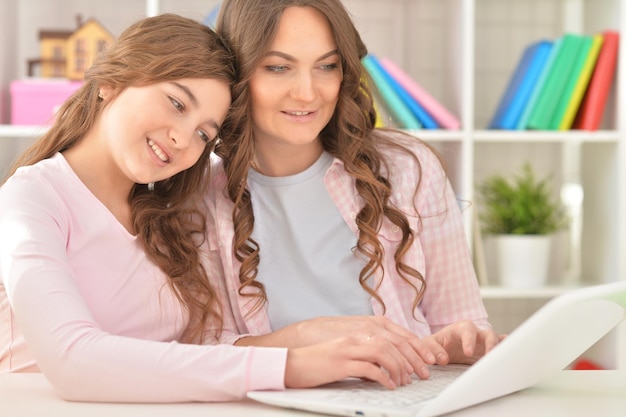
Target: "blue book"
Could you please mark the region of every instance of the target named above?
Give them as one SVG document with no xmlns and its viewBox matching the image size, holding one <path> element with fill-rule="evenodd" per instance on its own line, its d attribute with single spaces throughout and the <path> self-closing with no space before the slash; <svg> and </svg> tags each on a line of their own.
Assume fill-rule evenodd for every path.
<svg viewBox="0 0 626 417">
<path fill-rule="evenodd" d="M 528 128 L 528 122 L 531 113 L 539 97 L 551 68 L 556 57 L 559 53 L 563 37 L 554 40 L 549 56 L 542 69 L 538 79 L 533 88 L 527 103 L 520 118 L 519 119 L 516 128 L 518 130 L 524 130 Z"/>
<path fill-rule="evenodd" d="M 362 58 L 362 63 L 367 72 L 368 72 L 387 107 L 389 111 L 396 120 L 401 126 L 400 127 L 407 129 L 419 129 L 422 127 L 420 122 L 411 111 L 393 88 L 377 59 L 373 55 L 369 54 Z"/>
<path fill-rule="evenodd" d="M 495 114 L 489 126 L 492 129 L 516 129 L 519 121 L 528 103 L 534 88 L 548 59 L 553 48 L 553 42 L 546 40 L 541 40 L 530 45 L 526 48 L 514 72 L 500 101 Z"/>
<path fill-rule="evenodd" d="M 383 66 L 376 56 L 371 55 L 372 64 L 377 68 L 390 86 L 396 94 L 405 105 L 418 120 L 423 128 L 428 129 L 437 129 L 441 127 L 439 125 L 434 119 L 424 108 Z"/>
</svg>

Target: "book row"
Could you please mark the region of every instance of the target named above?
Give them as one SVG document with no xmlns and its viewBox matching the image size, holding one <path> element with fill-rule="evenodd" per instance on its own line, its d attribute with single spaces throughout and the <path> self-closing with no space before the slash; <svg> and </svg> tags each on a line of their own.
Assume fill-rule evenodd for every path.
<svg viewBox="0 0 626 417">
<path fill-rule="evenodd" d="M 526 46 L 500 100 L 488 127 L 492 129 L 523 130 L 567 130 L 571 129 L 596 130 L 601 126 L 610 90 L 614 79 L 618 52 L 619 32 L 607 30 L 593 35 L 584 35 L 568 33 L 554 40 L 543 39 Z"/>
<path fill-rule="evenodd" d="M 361 60 L 374 85 L 373 92 L 378 117 L 377 126 L 390 126 L 407 129 L 460 129 L 460 120 L 423 88 L 399 66 L 389 58 L 385 57 L 379 58 L 375 55 L 369 54 Z"/>
</svg>

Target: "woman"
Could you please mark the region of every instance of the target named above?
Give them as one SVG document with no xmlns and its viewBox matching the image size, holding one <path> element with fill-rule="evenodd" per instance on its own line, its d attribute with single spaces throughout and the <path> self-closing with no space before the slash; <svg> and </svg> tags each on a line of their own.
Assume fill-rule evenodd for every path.
<svg viewBox="0 0 626 417">
<path fill-rule="evenodd" d="M 171 14 L 145 19 L 129 27 L 87 72 L 84 85 L 62 107 L 56 120 L 44 136 L 23 155 L 0 190 L 0 314 L 0 372 L 43 372 L 62 397 L 71 400 L 135 402 L 220 401 L 241 398 L 247 390 L 313 386 L 352 375 L 370 378 L 392 387 L 404 365 L 403 358 L 381 345 L 372 346 L 352 337 L 302 349 L 239 348 L 228 345 L 214 346 L 208 343 L 218 338 L 223 316 L 217 295 L 200 260 L 199 246 L 206 229 L 204 216 L 192 207 L 194 199 L 205 186 L 208 159 L 230 104 L 234 71 L 229 51 L 211 30 L 195 21 Z"/>
<path fill-rule="evenodd" d="M 224 0 L 215 29 L 232 45 L 239 72 L 232 113 L 225 123 L 207 203 L 217 231 L 208 235 L 212 258 L 222 257 L 228 298 L 236 321 L 228 324 L 222 340 L 241 345 L 300 346 L 345 334 L 382 337 L 390 341 L 402 352 L 421 377 L 429 375 L 423 364 L 456 362 L 472 363 L 498 343 L 500 337 L 491 330 L 478 288 L 464 234 L 459 208 L 439 159 L 426 144 L 401 132 L 374 129 L 375 111 L 360 59 L 368 52 L 340 0 Z"/>
</svg>

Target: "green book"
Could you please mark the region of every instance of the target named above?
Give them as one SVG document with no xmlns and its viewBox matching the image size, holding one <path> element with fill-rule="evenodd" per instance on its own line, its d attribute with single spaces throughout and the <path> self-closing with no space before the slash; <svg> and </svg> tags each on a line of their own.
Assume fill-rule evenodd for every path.
<svg viewBox="0 0 626 417">
<path fill-rule="evenodd" d="M 551 129 L 552 120 L 557 111 L 561 97 L 564 93 L 569 79 L 578 59 L 582 47 L 586 38 L 582 35 L 567 33 L 562 37 L 560 47 L 550 68 L 536 102 L 530 114 L 527 127 L 530 129 L 545 130 Z"/>
<path fill-rule="evenodd" d="M 569 76 L 563 92 L 560 97 L 557 108 L 552 118 L 549 128 L 552 130 L 562 130 L 561 125 L 572 102 L 575 90 L 581 76 L 586 63 L 593 43 L 593 38 L 590 36 L 584 36 L 584 38 Z"/>
<path fill-rule="evenodd" d="M 567 130 L 571 128 L 578 112 L 595 68 L 598 56 L 604 42 L 604 35 L 600 33 L 591 36 L 592 41 L 585 61 L 580 72 L 580 74 L 575 84 L 568 104 L 564 111 L 563 116 L 560 122 L 559 130 Z"/>
</svg>

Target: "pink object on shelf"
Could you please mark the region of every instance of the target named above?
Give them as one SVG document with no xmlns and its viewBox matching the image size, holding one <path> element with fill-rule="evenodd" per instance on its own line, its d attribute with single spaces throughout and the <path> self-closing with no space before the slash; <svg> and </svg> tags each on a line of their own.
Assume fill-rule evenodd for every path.
<svg viewBox="0 0 626 417">
<path fill-rule="evenodd" d="M 11 123 L 14 125 L 49 125 L 53 120 L 55 113 L 67 98 L 84 83 L 81 81 L 59 80 L 53 79 L 29 79 L 27 80 L 16 80 L 11 82 L 10 90 L 11 92 Z"/>
<path fill-rule="evenodd" d="M 418 101 L 423 107 L 443 128 L 456 130 L 460 128 L 460 120 L 443 106 L 442 104 L 431 95 L 389 58 L 384 57 L 380 60 L 382 65 L 416 101 Z"/>
</svg>

